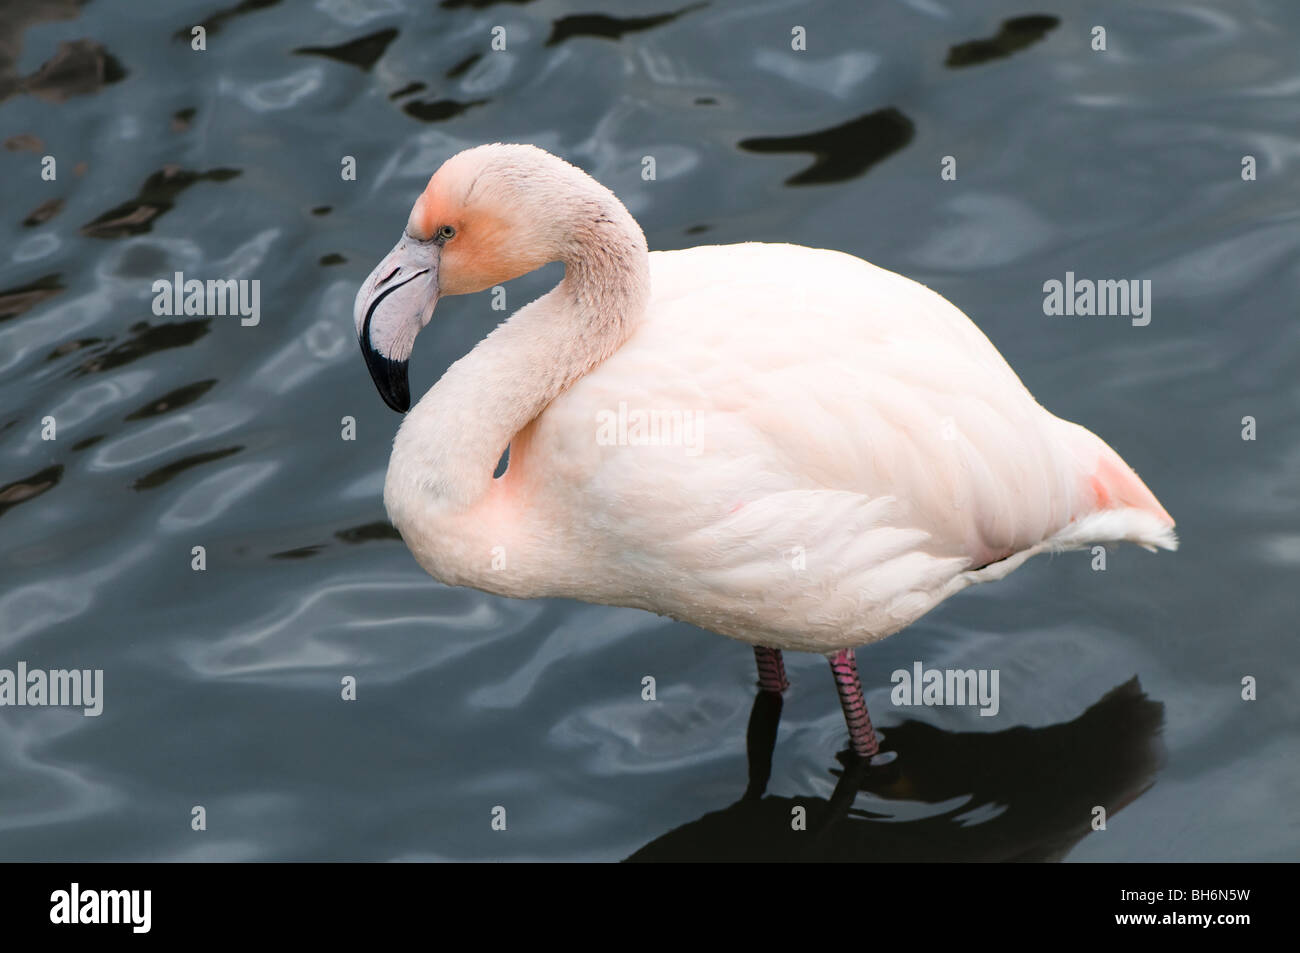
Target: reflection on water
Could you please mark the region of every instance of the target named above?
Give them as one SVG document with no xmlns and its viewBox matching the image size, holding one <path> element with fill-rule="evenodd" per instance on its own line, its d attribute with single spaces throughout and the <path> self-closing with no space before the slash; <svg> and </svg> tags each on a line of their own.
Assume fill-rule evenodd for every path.
<svg viewBox="0 0 1300 953">
<path fill-rule="evenodd" d="M 119 61 L 99 44 L 89 40 L 79 40 L 60 45 L 54 56 L 20 84 L 21 90 L 48 102 L 58 103 L 70 97 L 97 93 L 106 85 L 119 82 L 127 76 Z"/>
<path fill-rule="evenodd" d="M 0 516 L 12 507 L 34 499 L 58 485 L 64 469 L 62 465 L 53 465 L 25 478 L 0 486 Z"/>
<path fill-rule="evenodd" d="M 233 455 L 244 449 L 241 445 L 190 455 L 162 466 L 137 479 L 132 486 L 137 490 L 147 490 L 161 486 L 185 470 Z"/>
<path fill-rule="evenodd" d="M 551 33 L 546 42 L 546 46 L 554 46 L 570 38 L 586 36 L 618 40 L 626 34 L 652 29 L 672 22 L 682 16 L 707 5 L 703 3 L 697 3 L 672 12 L 640 17 L 618 17 L 601 14 L 580 14 L 563 16 L 553 23 Z"/>
<path fill-rule="evenodd" d="M 87 338 L 63 343 L 48 355 L 47 360 L 54 360 L 88 348 L 92 353 L 70 372 L 75 377 L 114 369 L 161 351 L 189 346 L 210 332 L 212 318 L 203 318 L 185 321 L 176 321 L 163 324 L 137 323 L 128 328 L 130 336 L 124 341 L 110 347 L 111 339 Z"/>
<path fill-rule="evenodd" d="M 59 273 L 45 275 L 26 284 L 0 291 L 0 322 L 16 317 L 34 306 L 64 290 Z"/>
<path fill-rule="evenodd" d="M 934 861 L 1057 861 L 1092 830 L 1097 806 L 1110 818 L 1149 788 L 1162 761 L 1163 704 L 1149 700 L 1135 678 L 1111 691 L 1073 721 L 1036 729 L 1019 726 L 995 733 L 947 732 L 914 720 L 890 728 L 881 749 L 901 753 L 892 763 L 878 769 L 844 752 L 835 790 L 829 798 L 764 796 L 781 707 L 780 695 L 757 692 L 749 726 L 750 783 L 740 801 L 661 836 L 627 859 L 635 861 L 731 860 Z M 917 804 L 938 805 L 940 809 L 909 817 Z"/>
<path fill-rule="evenodd" d="M 388 46 L 398 36 L 398 31 L 392 27 L 331 47 L 318 46 L 310 47 L 301 47 L 293 51 L 297 54 L 322 56 L 359 67 L 364 70 L 369 71 L 384 53 Z"/>
<path fill-rule="evenodd" d="M 62 199 L 49 199 L 39 205 L 22 220 L 23 227 L 34 227 L 45 223 L 61 211 L 64 203 Z"/>
<path fill-rule="evenodd" d="M 150 175 L 141 187 L 137 196 L 107 211 L 82 227 L 82 233 L 90 237 L 111 239 L 150 232 L 156 218 L 172 208 L 178 195 L 195 184 L 205 181 L 224 182 L 241 175 L 240 170 L 219 168 L 204 172 L 195 172 L 173 167 L 167 167 Z"/>
<path fill-rule="evenodd" d="M 236 18 L 252 13 L 264 11 L 279 4 L 281 0 L 241 0 L 238 4 L 226 7 L 196 19 L 193 24 L 202 26 L 209 35 L 219 33 L 225 25 Z M 177 40 L 190 41 L 192 26 L 187 26 L 176 30 L 172 37 Z"/>
<path fill-rule="evenodd" d="M 88 38 L 59 43 L 53 54 L 28 76 L 23 77 L 19 70 L 23 33 L 30 27 L 48 20 L 71 19 L 77 15 L 78 5 L 72 0 L 14 0 L 0 9 L 0 103 L 23 91 L 49 103 L 60 103 L 73 96 L 94 94 L 108 84 L 120 82 L 128 74 L 121 62 L 98 43 Z"/>
<path fill-rule="evenodd" d="M 812 153 L 816 158 L 812 165 L 785 180 L 785 185 L 825 184 L 854 178 L 864 173 L 874 164 L 905 147 L 914 138 L 914 124 L 905 116 L 893 107 L 876 111 L 830 129 L 795 136 L 748 138 L 739 143 L 740 148 L 756 153 Z"/>
<path fill-rule="evenodd" d="M 197 401 L 218 382 L 214 379 L 208 379 L 180 387 L 154 400 L 123 418 L 128 421 L 157 416 L 170 412 Z"/>
<path fill-rule="evenodd" d="M 410 101 L 404 104 L 402 108 L 405 113 L 413 118 L 427 122 L 437 122 L 447 120 L 459 115 L 477 106 L 485 105 L 489 100 L 474 100 L 462 102 L 445 99 L 430 101 Z"/>
<path fill-rule="evenodd" d="M 1006 57 L 1039 41 L 1050 31 L 1059 25 L 1060 21 L 1057 17 L 1044 15 L 1031 15 L 1010 19 L 1003 22 L 997 34 L 991 38 L 975 40 L 955 45 L 950 50 L 944 65 L 955 68 L 971 66 Z"/>
<path fill-rule="evenodd" d="M 1065 2 L 1021 8 L 940 0 L 806 4 L 638 0 L 587 6 L 510 0 L 106 3 L 12 0 L 0 5 L 0 233 L 0 663 L 104 669 L 104 714 L 0 707 L 0 859 L 862 859 L 1293 860 L 1300 856 L 1293 581 L 1300 552 L 1300 325 L 1292 319 L 1300 266 L 1300 134 L 1294 121 L 1300 9 L 1288 4 Z M 352 298 L 438 164 L 456 150 L 487 141 L 533 141 L 574 161 L 621 195 L 657 250 L 701 242 L 786 241 L 844 250 L 925 282 L 971 314 L 1047 408 L 1103 434 L 1179 517 L 1183 549 L 1158 559 L 1122 547 L 1096 572 L 1089 552 L 1033 561 L 998 585 L 971 590 L 860 656 L 874 717 L 898 760 L 882 772 L 834 766 L 844 722 L 824 679 L 822 659 L 787 656 L 796 688 L 783 702 L 750 696 L 751 654 L 740 645 L 641 613 L 562 602 L 513 602 L 433 584 L 414 563 L 382 510 L 384 470 L 397 420 L 376 397 L 353 342 Z M 1001 713 L 890 709 L 883 674 L 920 659 L 928 666 L 1001 670 Z M 1044 316 L 1042 284 L 1063 274 L 1153 281 L 1152 324 Z M 412 386 L 425 388 L 501 319 L 486 295 L 444 300 L 414 353 Z M 180 272 L 202 279 L 258 279 L 262 318 L 154 315 L 152 283 Z M 555 269 L 507 286 L 511 310 L 554 284 Z M 201 839 L 187 828 L 194 803 L 215 821 Z M 1111 50 L 1091 49 L 1093 24 L 1107 24 Z M 509 806 L 509 831 L 491 831 L 490 810 Z M 1106 808 L 1108 829 L 1088 837 L 1094 806 Z M 1246 675 L 1261 679 L 1257 702 L 1239 698 Z M 344 676 L 357 678 L 357 702 L 339 698 Z M 806 810 L 808 831 L 790 831 L 792 808 Z M 656 702 L 639 696 L 646 674 L 659 682 Z M 207 50 L 191 49 L 193 26 L 207 28 Z M 791 48 L 794 25 L 806 28 L 807 50 Z"/>
</svg>

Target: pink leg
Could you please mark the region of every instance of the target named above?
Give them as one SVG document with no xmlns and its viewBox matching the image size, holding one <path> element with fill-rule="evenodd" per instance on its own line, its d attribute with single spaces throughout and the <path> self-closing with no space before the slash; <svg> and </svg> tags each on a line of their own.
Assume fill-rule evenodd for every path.
<svg viewBox="0 0 1300 953">
<path fill-rule="evenodd" d="M 761 691 L 782 694 L 789 686 L 785 671 L 782 654 L 779 649 L 773 649 L 761 646 L 755 646 L 754 650 L 759 676 L 759 687 Z"/>
<path fill-rule="evenodd" d="M 846 649 L 838 652 L 830 662 L 849 731 L 852 750 L 861 758 L 868 759 L 877 754 L 879 746 L 870 718 L 862 691 L 853 649 Z"/>
</svg>

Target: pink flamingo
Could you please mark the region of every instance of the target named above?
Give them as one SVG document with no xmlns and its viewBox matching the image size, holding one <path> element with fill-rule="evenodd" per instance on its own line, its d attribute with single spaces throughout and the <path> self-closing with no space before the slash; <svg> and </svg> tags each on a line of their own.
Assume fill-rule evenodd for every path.
<svg viewBox="0 0 1300 953">
<path fill-rule="evenodd" d="M 407 360 L 440 295 L 476 293 L 559 260 L 566 275 L 552 291 L 520 309 L 450 368 L 401 422 L 383 489 L 387 512 L 421 567 L 443 582 L 516 598 L 559 597 L 643 609 L 691 623 L 755 646 L 761 690 L 780 694 L 787 686 L 781 650 L 818 651 L 830 659 L 855 754 L 869 760 L 879 751 L 859 681 L 853 650 L 897 632 L 967 585 L 1001 579 L 1035 554 L 1125 540 L 1150 548 L 1176 549 L 1173 520 L 1131 468 L 1101 438 L 1041 407 L 981 331 L 955 305 L 918 283 L 840 252 L 783 244 L 742 244 L 650 253 L 639 225 L 613 193 L 577 168 L 534 146 L 495 144 L 468 149 L 445 161 L 413 206 L 402 238 L 357 292 L 354 314 L 360 345 L 375 383 L 390 408 L 408 411 Z M 509 446 L 508 469 L 494 480 L 494 471 Z"/>
</svg>

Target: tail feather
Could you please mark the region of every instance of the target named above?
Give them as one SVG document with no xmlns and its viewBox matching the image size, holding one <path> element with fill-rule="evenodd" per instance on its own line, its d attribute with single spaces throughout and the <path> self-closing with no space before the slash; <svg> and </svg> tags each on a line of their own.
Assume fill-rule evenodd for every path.
<svg viewBox="0 0 1300 953">
<path fill-rule="evenodd" d="M 1069 443 L 1084 476 L 1077 490 L 1078 516 L 1054 538 L 1053 543 L 1063 548 L 1073 548 L 1090 543 L 1117 541 L 1131 541 L 1151 551 L 1158 549 L 1177 550 L 1179 542 L 1174 530 L 1175 521 L 1133 469 L 1100 438 L 1078 425 L 1070 424 Z"/>
</svg>

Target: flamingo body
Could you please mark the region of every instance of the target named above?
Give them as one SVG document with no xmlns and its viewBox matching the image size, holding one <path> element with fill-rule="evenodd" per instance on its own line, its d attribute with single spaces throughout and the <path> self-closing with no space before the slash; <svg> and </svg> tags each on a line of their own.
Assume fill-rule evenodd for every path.
<svg viewBox="0 0 1300 953">
<path fill-rule="evenodd" d="M 1097 436 L 1042 409 L 979 328 L 943 297 L 915 282 L 836 251 L 753 243 L 650 254 L 651 296 L 644 321 L 619 350 L 560 394 L 512 443 L 509 466 L 484 505 L 464 521 L 413 508 L 397 491 L 385 494 L 391 517 L 428 571 L 444 581 L 516 597 L 555 596 L 651 610 L 752 644 L 825 653 L 870 643 L 898 631 L 968 584 L 1001 577 L 1033 553 L 1123 539 L 1172 549 L 1171 520 L 1134 473 Z M 617 416 L 619 408 L 693 422 L 679 442 L 662 445 L 599 442 L 600 421 Z M 507 572 L 493 566 L 492 551 L 504 553 Z"/>
</svg>

